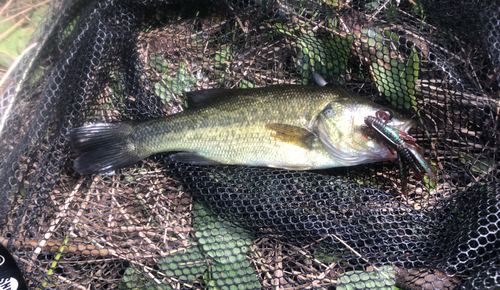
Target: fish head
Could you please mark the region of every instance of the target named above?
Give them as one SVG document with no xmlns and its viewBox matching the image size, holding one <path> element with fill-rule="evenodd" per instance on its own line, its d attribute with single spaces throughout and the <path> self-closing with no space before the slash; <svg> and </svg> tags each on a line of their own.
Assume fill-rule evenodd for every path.
<svg viewBox="0 0 500 290">
<path fill-rule="evenodd" d="M 386 112 L 390 118 L 386 124 L 406 133 L 415 124 L 410 118 L 406 117 L 399 113 L 367 100 L 359 96 L 349 93 L 348 97 L 340 98 L 329 103 L 319 114 L 316 120 L 315 129 L 323 146 L 331 155 L 331 156 L 347 166 L 373 162 L 378 162 L 397 158 L 396 153 L 390 150 L 375 134 L 365 123 L 365 116 L 376 116 L 377 111 L 382 110 Z"/>
</svg>

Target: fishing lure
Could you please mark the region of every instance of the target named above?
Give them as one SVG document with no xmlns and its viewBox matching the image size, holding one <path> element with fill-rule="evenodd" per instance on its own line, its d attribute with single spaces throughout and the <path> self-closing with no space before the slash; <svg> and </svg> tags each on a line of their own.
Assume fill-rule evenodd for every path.
<svg viewBox="0 0 500 290">
<path fill-rule="evenodd" d="M 380 110 L 376 112 L 375 116 L 369 116 L 365 117 L 365 122 L 367 126 L 375 131 L 377 138 L 382 140 L 387 147 L 393 152 L 397 152 L 399 166 L 400 168 L 402 191 L 405 196 L 408 192 L 407 181 L 408 176 L 406 168 L 408 164 L 418 180 L 421 180 L 425 174 L 429 175 L 430 180 L 437 182 L 437 175 L 432 169 L 429 163 L 424 159 L 422 150 L 416 143 L 416 139 L 408 134 L 386 124 L 392 119 L 390 113 Z"/>
</svg>

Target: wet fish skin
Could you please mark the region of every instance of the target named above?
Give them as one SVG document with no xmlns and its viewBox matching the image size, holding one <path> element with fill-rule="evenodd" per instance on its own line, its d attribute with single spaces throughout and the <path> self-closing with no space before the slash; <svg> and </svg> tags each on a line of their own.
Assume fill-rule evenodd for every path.
<svg viewBox="0 0 500 290">
<path fill-rule="evenodd" d="M 130 165 L 155 153 L 177 151 L 182 152 L 171 156 L 173 160 L 203 165 L 216 164 L 227 164 L 271 167 L 304 170 L 346 166 L 397 158 L 387 148 L 368 138 L 360 139 L 366 127 L 363 120 L 368 113 L 372 115 L 379 110 L 388 110 L 353 93 L 330 87 L 281 85 L 250 89 L 226 90 L 217 89 L 188 93 L 188 98 L 197 105 L 180 113 L 146 121 L 129 121 L 110 123 L 100 123 L 72 129 L 67 136 L 72 148 L 81 154 L 75 161 L 75 171 L 84 174 L 104 172 Z M 406 130 L 409 119 L 395 113 L 392 126 Z"/>
</svg>

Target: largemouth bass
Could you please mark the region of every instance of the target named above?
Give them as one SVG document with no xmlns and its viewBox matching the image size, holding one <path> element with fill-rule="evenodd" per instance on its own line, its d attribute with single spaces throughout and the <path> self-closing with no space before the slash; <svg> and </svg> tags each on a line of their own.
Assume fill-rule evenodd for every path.
<svg viewBox="0 0 500 290">
<path fill-rule="evenodd" d="M 232 90 L 218 89 L 186 93 L 192 107 L 175 115 L 144 121 L 128 121 L 109 123 L 100 123 L 72 129 L 67 136 L 72 148 L 81 154 L 75 161 L 75 171 L 84 174 L 106 172 L 132 164 L 153 154 L 163 152 L 180 152 L 170 156 L 176 161 L 202 165 L 226 164 L 270 167 L 299 170 L 319 169 L 344 166 L 395 159 L 396 155 L 385 146 L 366 134 L 365 117 L 371 115 L 380 110 L 390 110 L 350 92 L 341 89 L 322 86 L 307 86 L 281 85 L 261 88 Z M 406 133 L 413 123 L 398 113 L 392 113 L 390 125 Z"/>
</svg>

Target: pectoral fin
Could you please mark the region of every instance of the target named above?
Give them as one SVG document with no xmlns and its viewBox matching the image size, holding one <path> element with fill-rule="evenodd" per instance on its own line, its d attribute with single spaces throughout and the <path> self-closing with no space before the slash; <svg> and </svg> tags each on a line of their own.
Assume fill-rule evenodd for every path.
<svg viewBox="0 0 500 290">
<path fill-rule="evenodd" d="M 307 149 L 311 149 L 313 142 L 316 137 L 316 135 L 306 129 L 291 125 L 274 123 L 266 124 L 265 128 L 276 133 L 271 136 L 276 140 L 287 143 Z"/>
<path fill-rule="evenodd" d="M 196 153 L 186 152 L 181 152 L 183 153 L 179 153 L 171 155 L 170 157 L 173 161 L 192 164 L 193 165 L 221 165 L 221 163 L 216 161 L 211 160 L 207 158 Z"/>
</svg>

